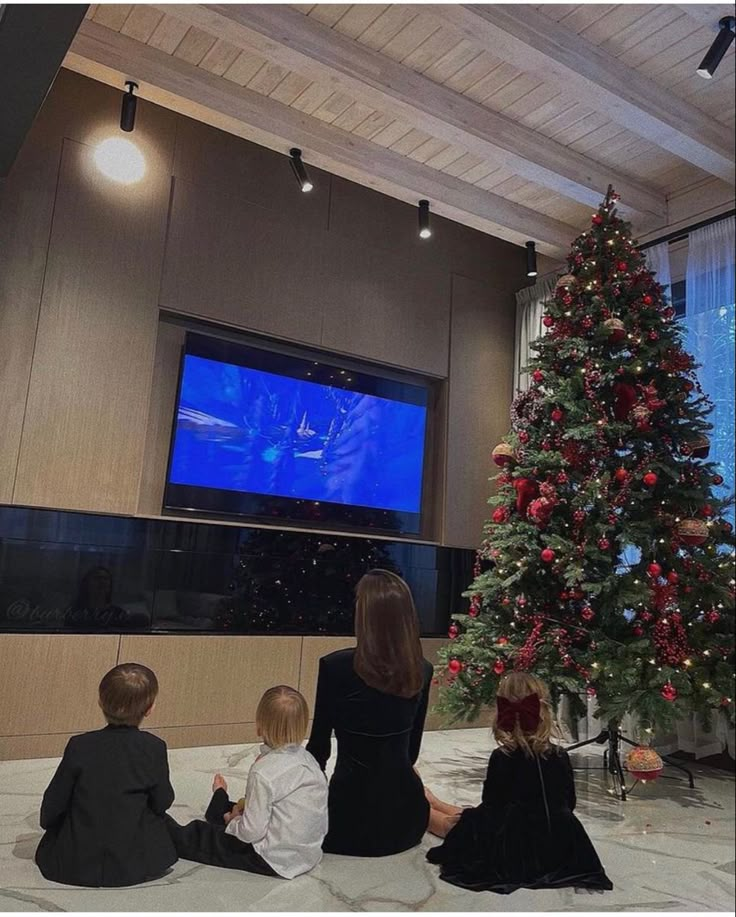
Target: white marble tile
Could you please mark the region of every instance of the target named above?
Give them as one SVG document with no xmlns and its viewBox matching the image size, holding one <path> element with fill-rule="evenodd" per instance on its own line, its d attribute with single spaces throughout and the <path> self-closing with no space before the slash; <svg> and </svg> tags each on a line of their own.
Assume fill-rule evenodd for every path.
<svg viewBox="0 0 736 917">
<path fill-rule="evenodd" d="M 466 892 L 438 880 L 437 869 L 426 862 L 425 851 L 437 841 L 427 836 L 419 848 L 397 856 L 375 860 L 326 855 L 314 872 L 290 882 L 179 862 L 165 878 L 135 888 L 120 890 L 78 889 L 47 882 L 34 867 L 33 854 L 40 835 L 38 812 L 40 798 L 58 762 L 52 759 L 0 763 L 0 912 L 66 911 L 273 912 L 357 911 L 504 912 L 531 911 L 734 911 L 734 779 L 728 775 L 696 768 L 696 789 L 691 791 L 683 780 L 665 780 L 639 787 L 625 804 L 606 793 L 598 747 L 590 753 L 575 755 L 580 817 L 594 841 L 615 888 L 604 895 L 577 894 L 573 889 L 537 892 L 521 890 L 510 896 Z M 487 729 L 427 733 L 418 766 L 423 778 L 437 795 L 462 806 L 477 803 L 491 745 Z M 181 822 L 200 816 L 209 797 L 212 774 L 218 769 L 228 778 L 233 796 L 242 793 L 256 745 L 172 750 L 169 758 L 177 798 L 172 814 Z"/>
</svg>

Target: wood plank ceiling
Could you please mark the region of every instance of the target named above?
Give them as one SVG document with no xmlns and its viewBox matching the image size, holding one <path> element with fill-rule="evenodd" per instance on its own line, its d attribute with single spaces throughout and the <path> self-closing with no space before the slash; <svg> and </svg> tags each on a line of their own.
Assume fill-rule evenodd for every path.
<svg viewBox="0 0 736 917">
<path fill-rule="evenodd" d="M 699 183 L 722 183 L 728 196 L 734 184 L 734 50 L 729 51 L 711 81 L 696 76 L 696 67 L 715 36 L 718 17 L 734 13 L 730 5 L 393 5 L 336 3 L 312 5 L 92 5 L 64 65 L 121 88 L 125 77 L 138 80 L 142 96 L 280 151 L 300 145 L 306 161 L 409 202 L 428 196 L 435 211 L 518 244 L 533 238 L 545 254 L 560 258 L 610 181 L 623 194 L 623 204 L 639 232 L 667 224 L 667 197 Z"/>
</svg>

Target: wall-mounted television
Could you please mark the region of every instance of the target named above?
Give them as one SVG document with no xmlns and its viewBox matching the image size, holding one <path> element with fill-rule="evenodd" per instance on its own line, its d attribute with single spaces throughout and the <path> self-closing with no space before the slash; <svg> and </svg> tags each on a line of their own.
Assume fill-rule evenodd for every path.
<svg viewBox="0 0 736 917">
<path fill-rule="evenodd" d="M 164 510 L 298 522 L 322 526 L 412 534 L 420 533 L 427 429 L 428 386 L 392 373 L 368 370 L 348 361 L 197 334 L 188 332 L 183 349 L 164 501 Z"/>
</svg>

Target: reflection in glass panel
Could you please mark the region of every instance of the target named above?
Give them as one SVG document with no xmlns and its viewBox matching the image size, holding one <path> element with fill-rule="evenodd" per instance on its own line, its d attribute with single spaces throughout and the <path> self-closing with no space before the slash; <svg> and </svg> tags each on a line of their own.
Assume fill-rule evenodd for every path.
<svg viewBox="0 0 736 917">
<path fill-rule="evenodd" d="M 445 635 L 451 614 L 465 609 L 462 593 L 472 578 L 473 551 L 365 538 L 161 520 L 146 520 L 0 506 L 0 630 L 74 632 L 178 632 L 318 634 L 350 635 L 353 631 L 354 588 L 361 576 L 371 567 L 383 567 L 402 575 L 412 587 L 424 635 Z"/>
</svg>

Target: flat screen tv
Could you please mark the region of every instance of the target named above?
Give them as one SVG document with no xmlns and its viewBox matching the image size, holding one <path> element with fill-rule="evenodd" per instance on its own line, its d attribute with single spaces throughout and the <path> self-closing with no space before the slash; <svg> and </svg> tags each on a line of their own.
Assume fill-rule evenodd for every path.
<svg viewBox="0 0 736 917">
<path fill-rule="evenodd" d="M 353 364 L 300 355 L 189 333 L 183 351 L 164 502 L 165 509 L 229 516 L 238 516 L 410 534 L 420 532 L 428 397 L 428 386 L 355 369 Z"/>
</svg>

